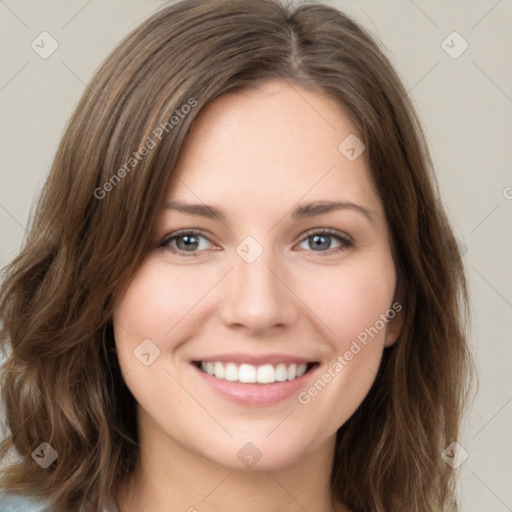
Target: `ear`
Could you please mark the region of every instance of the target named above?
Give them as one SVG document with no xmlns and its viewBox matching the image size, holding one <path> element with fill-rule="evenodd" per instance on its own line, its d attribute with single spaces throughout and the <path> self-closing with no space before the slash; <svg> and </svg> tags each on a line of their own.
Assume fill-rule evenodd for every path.
<svg viewBox="0 0 512 512">
<path fill-rule="evenodd" d="M 405 294 L 402 286 L 399 284 L 395 293 L 394 300 L 388 311 L 388 323 L 386 329 L 386 334 L 384 344 L 385 347 L 390 347 L 397 341 L 405 322 Z"/>
<path fill-rule="evenodd" d="M 403 327 L 404 323 L 405 313 L 402 305 L 397 301 L 395 301 L 389 311 L 390 311 L 388 324 L 386 328 L 386 333 L 385 337 L 384 346 L 387 347 L 391 346 L 397 341 Z"/>
</svg>

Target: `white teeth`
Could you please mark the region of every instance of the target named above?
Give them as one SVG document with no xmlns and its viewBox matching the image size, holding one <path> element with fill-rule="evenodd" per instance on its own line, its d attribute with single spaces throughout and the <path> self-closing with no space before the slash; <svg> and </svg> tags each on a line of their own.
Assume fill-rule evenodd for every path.
<svg viewBox="0 0 512 512">
<path fill-rule="evenodd" d="M 288 380 L 292 380 L 296 378 L 297 376 L 297 365 L 293 363 L 294 364 L 289 365 L 287 371 L 287 378 Z"/>
<path fill-rule="evenodd" d="M 306 372 L 307 366 L 306 364 L 300 364 L 297 368 L 296 376 L 297 378 L 300 377 Z"/>
<path fill-rule="evenodd" d="M 241 364 L 238 371 L 238 378 L 239 382 L 246 383 L 255 383 L 257 375 L 256 374 L 257 371 L 255 366 L 248 364 Z"/>
<path fill-rule="evenodd" d="M 227 363 L 227 364 L 225 368 L 225 372 L 224 379 L 230 381 L 237 381 L 238 379 L 238 368 L 236 364 L 232 363 Z"/>
<path fill-rule="evenodd" d="M 278 364 L 275 371 L 275 380 L 279 382 L 282 382 L 287 380 L 287 369 L 285 364 Z"/>
<path fill-rule="evenodd" d="M 225 376 L 225 372 L 223 363 L 217 362 L 214 364 L 214 375 L 219 378 L 224 378 Z"/>
<path fill-rule="evenodd" d="M 271 364 L 267 364 L 258 367 L 257 374 L 257 383 L 275 383 L 275 372 L 274 368 Z"/>
<path fill-rule="evenodd" d="M 303 376 L 307 369 L 307 364 L 298 364 L 292 363 L 288 365 L 281 363 L 275 366 L 271 364 L 266 364 L 259 366 L 244 363 L 239 365 L 233 363 L 211 362 L 201 362 L 201 370 L 217 378 L 229 381 L 238 381 L 242 383 L 250 383 L 271 384 L 277 382 L 290 381 Z"/>
</svg>

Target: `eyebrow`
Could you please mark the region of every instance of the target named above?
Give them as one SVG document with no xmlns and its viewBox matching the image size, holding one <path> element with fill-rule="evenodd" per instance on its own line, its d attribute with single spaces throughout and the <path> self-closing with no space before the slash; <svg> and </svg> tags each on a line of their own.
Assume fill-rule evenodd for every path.
<svg viewBox="0 0 512 512">
<path fill-rule="evenodd" d="M 362 214 L 374 225 L 377 215 L 374 211 L 370 209 L 352 202 L 330 201 L 317 201 L 297 206 L 292 210 L 291 217 L 295 219 L 307 218 L 337 210 L 351 210 Z M 213 206 L 202 203 L 191 203 L 175 200 L 171 200 L 166 203 L 166 208 L 172 210 L 213 219 L 217 218 L 224 221 L 226 217 L 224 213 L 219 209 Z"/>
</svg>

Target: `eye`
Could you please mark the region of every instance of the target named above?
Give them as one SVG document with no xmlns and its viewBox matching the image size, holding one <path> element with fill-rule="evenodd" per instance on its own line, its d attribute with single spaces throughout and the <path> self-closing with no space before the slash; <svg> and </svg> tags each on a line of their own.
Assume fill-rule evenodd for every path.
<svg viewBox="0 0 512 512">
<path fill-rule="evenodd" d="M 300 249 L 311 250 L 318 253 L 325 253 L 329 254 L 343 251 L 354 245 L 352 238 L 341 232 L 328 228 L 307 232 L 302 242 L 298 246 Z M 167 236 L 160 242 L 159 247 L 170 250 L 174 253 L 185 256 L 195 256 L 197 252 L 209 249 L 215 247 L 211 241 L 205 236 L 196 230 L 184 230 L 179 232 L 173 233 Z M 305 243 L 308 246 L 304 247 Z"/>
<path fill-rule="evenodd" d="M 299 248 L 307 250 L 312 250 L 316 252 L 324 253 L 339 252 L 353 246 L 354 244 L 353 240 L 347 235 L 336 230 L 326 228 L 321 230 L 312 231 L 308 232 L 299 246 Z M 333 241 L 337 244 L 333 246 Z M 305 243 L 307 246 L 303 247 Z"/>
<path fill-rule="evenodd" d="M 212 244 L 208 238 L 196 231 L 192 230 L 186 230 L 188 231 L 183 231 L 172 234 L 164 238 L 160 244 L 160 247 L 167 248 L 176 253 L 189 253 L 193 256 L 195 252 L 208 249 Z"/>
</svg>

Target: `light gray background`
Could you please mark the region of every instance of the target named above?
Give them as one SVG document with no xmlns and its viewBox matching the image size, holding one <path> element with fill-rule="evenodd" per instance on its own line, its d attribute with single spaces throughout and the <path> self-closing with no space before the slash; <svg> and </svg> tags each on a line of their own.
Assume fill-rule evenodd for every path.
<svg viewBox="0 0 512 512">
<path fill-rule="evenodd" d="M 430 1 L 424 0 L 364 1 L 330 0 L 330 4 L 340 8 L 357 19 L 378 38 L 403 79 L 420 113 L 431 149 L 442 194 L 456 233 L 466 253 L 465 260 L 470 283 L 474 316 L 472 346 L 478 364 L 480 385 L 472 413 L 468 417 L 466 435 L 458 441 L 470 455 L 460 469 L 463 510 L 467 512 L 512 512 L 512 403 L 511 369 L 512 355 L 512 277 L 510 269 L 512 244 L 512 0 L 472 1 Z M 23 239 L 31 206 L 47 174 L 65 124 L 94 71 L 119 40 L 163 4 L 155 0 L 48 0 L 44 2 L 25 0 L 0 0 L 0 107 L 2 126 L 0 141 L 0 229 L 1 233 L 0 266 L 5 265 L 18 251 Z M 31 42 L 43 31 L 49 32 L 59 43 L 58 49 L 47 59 L 42 59 L 31 47 Z M 469 43 L 468 49 L 455 60 L 446 53 L 440 43 L 455 30 Z M 458 50 L 460 42 L 448 43 Z"/>
</svg>

